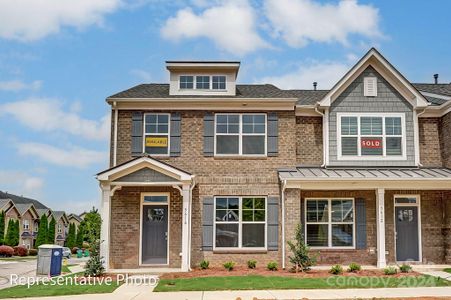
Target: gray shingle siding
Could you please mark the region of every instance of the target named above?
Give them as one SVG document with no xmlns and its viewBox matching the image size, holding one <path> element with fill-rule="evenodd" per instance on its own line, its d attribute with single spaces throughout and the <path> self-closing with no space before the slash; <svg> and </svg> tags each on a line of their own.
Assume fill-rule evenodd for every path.
<svg viewBox="0 0 451 300">
<path fill-rule="evenodd" d="M 415 166 L 414 136 L 414 132 L 413 113 L 411 104 L 406 100 L 379 74 L 371 67 L 368 67 L 332 104 L 330 108 L 329 123 L 329 165 L 332 166 L 396 166 Z M 337 160 L 337 112 L 347 113 L 369 112 L 382 113 L 386 112 L 389 113 L 405 113 L 406 131 L 406 148 L 407 160 L 378 160 L 374 161 L 366 160 Z M 363 96 L 363 78 L 367 76 L 375 76 L 378 78 L 377 93 L 377 97 L 370 98 Z"/>
</svg>

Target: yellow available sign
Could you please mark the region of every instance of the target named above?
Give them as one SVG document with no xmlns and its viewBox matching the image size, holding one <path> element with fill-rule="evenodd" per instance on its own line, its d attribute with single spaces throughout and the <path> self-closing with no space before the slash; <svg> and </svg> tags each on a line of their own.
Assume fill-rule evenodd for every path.
<svg viewBox="0 0 451 300">
<path fill-rule="evenodd" d="M 167 147 L 168 145 L 168 138 L 166 137 L 146 137 L 145 142 L 145 146 L 148 147 Z"/>
</svg>

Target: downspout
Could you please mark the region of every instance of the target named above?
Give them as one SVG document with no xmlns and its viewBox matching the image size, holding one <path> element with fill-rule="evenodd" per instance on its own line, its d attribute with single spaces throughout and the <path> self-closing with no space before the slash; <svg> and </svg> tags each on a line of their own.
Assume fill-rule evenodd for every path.
<svg viewBox="0 0 451 300">
<path fill-rule="evenodd" d="M 192 249 L 191 251 L 192 237 L 191 233 L 192 231 L 192 192 L 196 184 L 195 180 L 193 177 L 192 183 L 190 187 L 189 204 L 189 220 L 190 220 L 189 224 L 189 228 L 188 237 L 189 235 L 188 244 L 188 251 L 189 249 L 188 262 L 189 269 L 191 272 L 191 255 Z"/>
<path fill-rule="evenodd" d="M 327 145 L 327 128 L 326 128 L 327 126 L 325 118 L 326 118 L 325 113 L 320 112 L 318 108 L 319 106 L 318 101 L 315 106 L 315 112 L 322 116 L 323 124 L 323 162 L 321 166 L 322 168 L 326 166 L 326 152 L 328 148 Z"/>
<path fill-rule="evenodd" d="M 420 151 L 419 146 L 420 148 L 419 133 L 419 117 L 426 112 L 426 108 L 424 108 L 422 112 L 418 113 L 417 114 L 415 110 L 415 120 L 416 118 L 415 127 L 416 134 L 415 135 L 416 142 L 415 149 L 416 155 L 418 158 L 418 167 L 422 167 L 423 165 L 421 164 L 420 157 Z"/>
<path fill-rule="evenodd" d="M 113 102 L 114 116 L 114 134 L 113 141 L 114 139 L 113 157 L 113 167 L 116 166 L 117 162 L 117 140 L 118 130 L 117 126 L 118 122 L 118 110 L 116 107 L 116 101 Z"/>
<path fill-rule="evenodd" d="M 285 244 L 285 197 L 284 195 L 286 187 L 286 180 L 284 180 L 282 181 L 281 194 L 281 200 L 282 220 L 282 269 L 285 269 L 285 251 L 286 253 Z"/>
</svg>

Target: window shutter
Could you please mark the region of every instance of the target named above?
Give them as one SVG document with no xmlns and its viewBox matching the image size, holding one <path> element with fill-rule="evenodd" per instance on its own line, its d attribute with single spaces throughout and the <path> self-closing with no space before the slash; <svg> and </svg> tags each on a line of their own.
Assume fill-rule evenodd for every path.
<svg viewBox="0 0 451 300">
<path fill-rule="evenodd" d="M 205 197 L 203 199 L 202 222 L 202 251 L 213 251 L 213 230 L 214 208 L 214 197 Z"/>
<path fill-rule="evenodd" d="M 300 204 L 300 210 L 301 214 L 300 218 L 301 218 L 300 222 L 302 231 L 304 236 L 304 241 L 306 241 L 305 231 L 306 233 L 305 226 L 306 226 L 305 221 L 305 207 L 304 200 L 301 199 Z"/>
<path fill-rule="evenodd" d="M 377 96 L 377 78 L 375 77 L 365 77 L 364 80 L 364 96 L 373 97 Z"/>
<path fill-rule="evenodd" d="M 204 117 L 204 156 L 213 156 L 214 154 L 214 114 L 212 113 L 206 113 Z"/>
<path fill-rule="evenodd" d="M 181 155 L 181 114 L 177 112 L 171 114 L 170 133 L 170 156 L 177 157 Z"/>
<path fill-rule="evenodd" d="M 131 135 L 132 139 L 132 143 L 131 148 L 132 156 L 138 156 L 142 154 L 143 152 L 143 112 L 139 111 L 137 111 L 132 113 L 132 131 Z"/>
<path fill-rule="evenodd" d="M 267 135 L 267 155 L 270 156 L 277 156 L 278 154 L 278 117 L 276 113 L 269 113 L 267 117 L 267 126 L 268 130 Z"/>
<path fill-rule="evenodd" d="M 366 204 L 365 199 L 361 198 L 357 198 L 356 200 L 355 198 L 355 202 L 356 232 L 356 249 L 366 249 L 367 238 L 366 229 Z"/>
<path fill-rule="evenodd" d="M 273 197 L 269 196 L 267 200 L 267 249 L 273 251 L 278 250 L 278 239 L 279 235 L 278 231 L 278 227 L 279 221 L 278 223 L 279 203 L 279 197 Z"/>
</svg>

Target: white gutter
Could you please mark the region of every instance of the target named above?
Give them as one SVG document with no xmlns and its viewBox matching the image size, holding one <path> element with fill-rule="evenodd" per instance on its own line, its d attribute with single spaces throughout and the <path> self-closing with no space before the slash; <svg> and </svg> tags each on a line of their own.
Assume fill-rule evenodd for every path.
<svg viewBox="0 0 451 300">
<path fill-rule="evenodd" d="M 286 185 L 286 180 L 283 180 L 282 183 L 281 201 L 282 221 L 282 269 L 285 269 L 285 251 L 286 253 L 285 246 L 285 196 L 284 196 Z"/>
<path fill-rule="evenodd" d="M 318 110 L 319 104 L 318 102 L 317 102 L 314 108 L 316 112 L 322 116 L 323 120 L 323 163 L 321 166 L 321 167 L 325 167 L 326 166 L 327 156 L 326 152 L 328 151 L 328 141 L 327 137 L 328 129 L 328 117 L 326 121 L 326 113 L 323 113 Z"/>
<path fill-rule="evenodd" d="M 117 145 L 118 129 L 118 125 L 117 127 L 118 121 L 118 110 L 116 107 L 116 102 L 117 101 L 113 102 L 114 116 L 114 135 L 113 139 L 114 139 L 113 158 L 113 167 L 116 166 L 117 162 Z"/>
<path fill-rule="evenodd" d="M 190 223 L 189 221 L 188 240 L 188 248 L 189 252 L 188 259 L 188 265 L 190 272 L 191 270 L 191 252 L 192 236 L 191 234 L 192 230 L 192 192 L 196 184 L 194 177 L 190 188 L 189 205 L 189 217 Z"/>
</svg>

